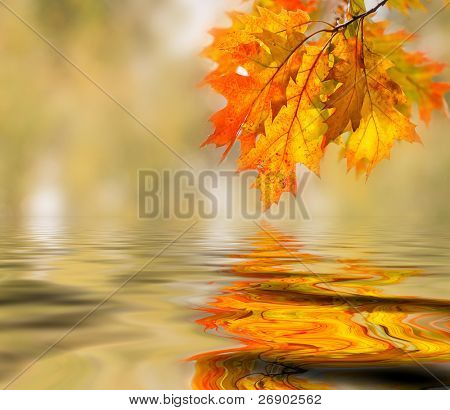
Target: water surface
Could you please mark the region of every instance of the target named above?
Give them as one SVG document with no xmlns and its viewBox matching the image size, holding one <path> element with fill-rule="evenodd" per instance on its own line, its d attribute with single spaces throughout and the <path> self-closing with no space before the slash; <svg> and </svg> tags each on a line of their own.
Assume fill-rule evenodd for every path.
<svg viewBox="0 0 450 410">
<path fill-rule="evenodd" d="M 7 388 L 101 389 L 186 389 L 193 388 L 220 389 L 412 388 L 433 389 L 449 383 L 449 296 L 450 236 L 445 225 L 404 224 L 389 220 L 363 221 L 342 223 L 333 218 L 303 223 L 198 223 L 181 238 L 173 242 L 192 222 L 186 220 L 171 224 L 82 221 L 33 220 L 4 226 L 0 239 L 0 382 Z M 117 292 L 91 315 L 85 316 L 121 286 Z"/>
</svg>

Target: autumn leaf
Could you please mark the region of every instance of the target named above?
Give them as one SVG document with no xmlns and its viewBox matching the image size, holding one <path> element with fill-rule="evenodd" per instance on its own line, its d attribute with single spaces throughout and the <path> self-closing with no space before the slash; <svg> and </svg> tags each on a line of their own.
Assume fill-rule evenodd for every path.
<svg viewBox="0 0 450 410">
<path fill-rule="evenodd" d="M 421 119 L 428 124 L 431 119 L 431 114 L 433 110 L 446 110 L 446 104 L 444 98 L 444 94 L 450 90 L 450 84 L 442 82 L 435 81 L 435 77 L 439 76 L 447 65 L 433 61 L 422 52 L 408 52 L 401 46 L 414 36 L 404 30 L 388 33 L 387 34 L 388 22 L 373 23 L 368 27 L 369 41 L 366 42 L 368 52 L 377 54 L 392 61 L 393 65 L 388 70 L 389 76 L 400 86 L 407 97 L 406 106 L 409 111 L 413 103 L 418 106 Z"/>
<path fill-rule="evenodd" d="M 213 143 L 218 147 L 226 146 L 224 157 L 229 152 L 239 136 L 244 148 L 253 146 L 257 134 L 262 131 L 265 120 L 271 115 L 276 116 L 281 108 L 286 102 L 287 87 L 290 79 L 295 78 L 299 63 L 296 47 L 303 41 L 306 28 L 309 22 L 309 16 L 303 11 L 289 12 L 283 11 L 278 14 L 263 8 L 258 8 L 258 15 L 248 15 L 237 13 L 231 15 L 233 22 L 232 28 L 218 30 L 211 32 L 215 37 L 213 44 L 205 50 L 205 55 L 218 62 L 218 67 L 204 80 L 228 100 L 226 107 L 211 117 L 215 130 L 204 144 Z"/>
<path fill-rule="evenodd" d="M 404 48 L 415 37 L 405 31 L 387 32 L 387 22 L 373 22 L 372 17 L 385 5 L 404 11 L 422 6 L 422 1 L 382 0 L 369 10 L 363 0 L 350 0 L 346 9 L 340 0 L 326 3 L 336 8 L 337 24 L 320 19 L 320 3 L 315 1 L 258 0 L 251 13 L 230 13 L 232 23 L 229 28 L 212 30 L 213 41 L 203 54 L 218 64 L 204 82 L 226 98 L 228 104 L 210 117 L 215 129 L 205 143 L 225 147 L 224 156 L 228 154 L 236 142 L 240 141 L 239 170 L 256 170 L 258 174 L 255 186 L 260 189 L 262 202 L 265 208 L 277 203 L 284 192 L 297 193 L 297 166 L 303 165 L 316 174 L 320 174 L 320 164 L 328 145 L 335 143 L 342 145 L 348 168 L 369 174 L 380 161 L 388 158 L 395 143 L 401 141 L 420 142 L 412 121 L 413 105 L 417 105 L 421 119 L 428 124 L 433 110 L 446 111 L 444 95 L 450 88 L 450 84 L 435 81 L 444 69 L 444 65 L 433 61 L 421 52 L 411 51 Z M 314 8 L 314 20 L 304 11 Z"/>
<path fill-rule="evenodd" d="M 387 4 L 389 8 L 396 9 L 406 14 L 407 13 L 412 9 L 419 9 L 423 10 L 425 9 L 424 5 L 425 1 L 423 0 L 389 0 L 388 4 Z"/>
<path fill-rule="evenodd" d="M 305 11 L 310 12 L 314 11 L 316 9 L 318 0 L 257 0 L 255 3 L 256 6 L 264 7 L 268 9 L 274 10 L 286 10 L 290 11 L 301 10 Z"/>
<path fill-rule="evenodd" d="M 367 176 L 381 160 L 389 158 L 391 150 L 395 141 L 421 142 L 415 130 L 415 125 L 395 107 L 405 105 L 406 99 L 399 85 L 392 81 L 386 73 L 391 66 L 389 61 L 373 55 L 365 55 L 364 60 L 364 66 L 366 86 L 367 90 L 361 112 L 362 120 L 357 130 L 350 135 L 346 145 L 345 152 L 348 168 L 355 167 L 360 172 L 365 171 Z"/>
<path fill-rule="evenodd" d="M 364 0 L 350 0 L 349 9 L 350 9 L 350 13 L 352 16 L 356 16 L 366 12 L 366 9 Z"/>
<path fill-rule="evenodd" d="M 327 101 L 326 107 L 334 110 L 333 114 L 327 119 L 328 128 L 325 135 L 326 143 L 333 141 L 348 129 L 349 122 L 351 125 L 351 129 L 355 130 L 359 127 L 362 114 L 361 112 L 366 92 L 366 83 L 364 80 L 364 71 L 362 49 L 362 45 L 360 40 L 356 38 L 347 39 L 341 35 L 341 41 L 337 42 L 334 53 L 337 57 L 333 67 L 329 74 L 328 78 L 333 80 L 340 85 Z"/>
<path fill-rule="evenodd" d="M 265 208 L 279 201 L 282 192 L 296 193 L 296 164 L 303 164 L 319 175 L 320 161 L 323 155 L 322 145 L 323 135 L 326 128 L 323 116 L 324 105 L 319 98 L 324 87 L 324 81 L 329 70 L 328 59 L 320 47 L 307 46 L 304 51 L 298 75 L 295 80 L 291 80 L 287 89 L 288 102 L 274 119 L 270 117 L 266 120 L 264 132 L 260 135 L 255 147 L 239 159 L 240 170 L 257 169 L 259 174 L 256 184 L 261 190 L 263 203 Z"/>
</svg>

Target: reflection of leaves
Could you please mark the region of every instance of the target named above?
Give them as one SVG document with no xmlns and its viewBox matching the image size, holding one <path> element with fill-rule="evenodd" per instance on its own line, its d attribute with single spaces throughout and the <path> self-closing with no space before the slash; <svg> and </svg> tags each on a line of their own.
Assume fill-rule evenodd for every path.
<svg viewBox="0 0 450 410">
<path fill-rule="evenodd" d="M 306 371 L 300 368 L 294 369 L 282 364 L 266 361 L 260 355 L 264 353 L 264 350 L 254 350 L 250 351 L 246 350 L 224 351 L 220 355 L 214 354 L 206 354 L 196 357 L 196 369 L 192 385 L 193 389 L 210 390 L 222 389 L 227 390 L 324 390 L 331 388 L 331 386 L 323 382 L 314 382 L 301 375 Z"/>
<path fill-rule="evenodd" d="M 433 82 L 434 77 L 442 71 L 443 65 L 431 61 L 421 53 L 407 52 L 402 45 L 412 37 L 407 33 L 401 32 L 385 34 L 386 23 L 375 23 L 370 19 L 386 1 L 367 11 L 363 0 L 352 0 L 347 11 L 336 0 L 335 5 L 344 23 L 335 26 L 323 21 L 310 19 L 305 9 L 317 11 L 318 2 L 273 1 L 259 1 L 251 14 L 231 13 L 232 24 L 230 28 L 213 30 L 214 41 L 203 54 L 217 63 L 217 67 L 204 81 L 227 99 L 227 105 L 211 117 L 216 131 L 204 142 L 226 147 L 224 157 L 230 152 L 236 141 L 240 142 L 239 170 L 253 169 L 259 172 L 256 185 L 262 191 L 262 200 L 266 208 L 278 202 L 283 192 L 297 193 L 296 164 L 301 164 L 318 174 L 326 146 L 331 143 L 343 145 L 349 168 L 354 167 L 369 174 L 378 162 L 389 157 L 395 141 L 420 142 L 410 118 L 412 102 L 418 104 L 422 120 L 429 122 L 432 109 L 444 109 L 443 94 L 450 88 L 449 84 Z M 419 7 L 422 2 L 397 2 L 392 6 L 401 9 Z M 323 27 L 313 31 L 312 24 Z"/>
<path fill-rule="evenodd" d="M 203 310 L 209 315 L 197 321 L 207 329 L 231 335 L 241 345 L 237 348 L 199 354 L 193 358 L 196 362 L 196 372 L 193 382 L 194 388 L 211 389 L 276 389 L 329 388 L 333 386 L 312 379 L 305 375 L 306 369 L 321 367 L 363 368 L 410 363 L 413 359 L 438 362 L 448 359 L 450 354 L 444 324 L 450 306 L 444 301 L 404 297 L 385 296 L 379 287 L 399 283 L 408 277 L 420 274 L 420 270 L 400 268 L 386 268 L 371 266 L 368 261 L 353 259 L 334 260 L 338 268 L 330 269 L 329 259 L 307 252 L 295 239 L 266 226 L 252 242 L 254 249 L 249 253 L 229 255 L 233 260 L 243 259 L 232 264 L 228 271 L 242 279 L 226 287 Z M 315 274 L 316 267 L 323 261 L 326 265 L 326 274 Z"/>
</svg>

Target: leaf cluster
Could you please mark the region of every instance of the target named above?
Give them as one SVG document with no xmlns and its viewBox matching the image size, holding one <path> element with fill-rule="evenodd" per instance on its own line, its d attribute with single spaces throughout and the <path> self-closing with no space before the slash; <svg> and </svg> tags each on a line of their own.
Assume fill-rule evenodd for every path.
<svg viewBox="0 0 450 410">
<path fill-rule="evenodd" d="M 368 10 L 363 0 L 321 2 L 316 0 L 256 0 L 251 13 L 230 12 L 231 26 L 212 30 L 213 43 L 204 50 L 204 55 L 216 63 L 216 67 L 203 81 L 227 99 L 227 105 L 211 117 L 215 130 L 204 143 L 225 147 L 224 158 L 236 143 L 240 143 L 238 170 L 258 170 L 256 185 L 261 191 L 263 204 L 267 208 L 278 202 L 283 192 L 290 192 L 295 195 L 297 188 L 296 168 L 299 163 L 319 175 L 321 161 L 329 144 L 338 144 L 349 168 L 368 175 L 381 160 L 389 158 L 394 143 L 398 141 L 421 142 L 411 118 L 413 105 L 417 105 L 422 120 L 429 123 L 432 110 L 445 110 L 444 93 L 450 89 L 450 84 L 434 81 L 445 66 L 430 60 L 424 53 L 407 51 L 405 46 L 415 38 L 405 30 L 390 32 L 388 22 L 371 19 L 384 5 L 407 13 L 412 8 L 423 8 L 422 1 L 384 0 Z M 325 4 L 334 8 L 337 22 L 333 24 L 319 19 Z"/>
</svg>

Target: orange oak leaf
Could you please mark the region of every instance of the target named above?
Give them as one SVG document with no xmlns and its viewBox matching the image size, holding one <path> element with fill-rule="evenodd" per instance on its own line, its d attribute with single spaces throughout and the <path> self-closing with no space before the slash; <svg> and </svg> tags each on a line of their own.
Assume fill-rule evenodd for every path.
<svg viewBox="0 0 450 410">
<path fill-rule="evenodd" d="M 248 15 L 237 13 L 231 15 L 233 22 L 232 28 L 213 31 L 215 38 L 213 44 L 205 50 L 205 55 L 218 62 L 216 70 L 206 77 L 205 82 L 227 99 L 227 106 L 211 117 L 215 130 L 203 145 L 213 143 L 219 147 L 226 146 L 224 157 L 229 153 L 237 138 L 244 142 L 243 148 L 252 147 L 257 134 L 262 131 L 265 120 L 271 115 L 275 117 L 286 102 L 286 91 L 290 79 L 295 78 L 299 65 L 299 55 L 296 51 L 304 38 L 304 32 L 309 22 L 309 16 L 301 10 L 294 12 L 283 11 L 277 14 L 259 7 L 257 15 Z"/>
</svg>

